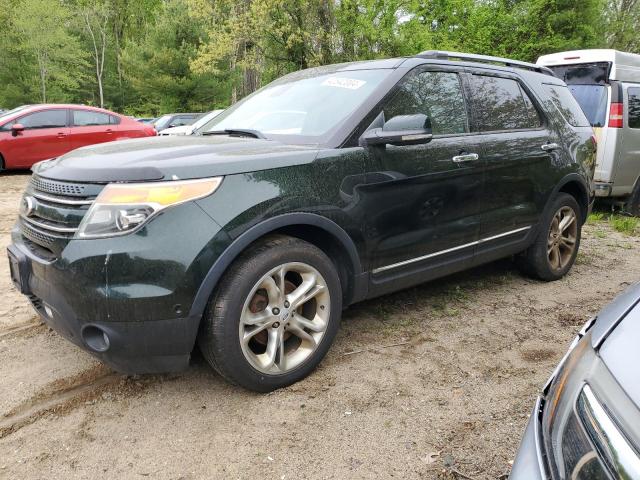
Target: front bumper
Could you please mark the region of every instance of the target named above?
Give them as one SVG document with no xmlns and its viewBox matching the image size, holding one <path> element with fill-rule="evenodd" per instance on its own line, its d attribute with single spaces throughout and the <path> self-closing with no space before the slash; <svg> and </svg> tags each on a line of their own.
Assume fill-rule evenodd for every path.
<svg viewBox="0 0 640 480">
<path fill-rule="evenodd" d="M 65 293 L 56 283 L 47 281 L 47 277 L 53 276 L 55 267 L 50 263 L 44 262 L 31 255 L 27 248 L 18 244 L 9 245 L 8 251 L 12 265 L 12 276 L 19 278 L 17 286 L 27 297 L 44 322 L 62 336 L 119 372 L 127 374 L 135 374 L 180 371 L 188 366 L 191 351 L 193 347 L 200 317 L 179 318 L 145 321 L 94 321 L 79 316 L 67 300 Z"/>
<path fill-rule="evenodd" d="M 133 374 L 179 371 L 187 367 L 197 334 L 202 311 L 192 311 L 194 299 L 205 275 L 225 244 L 220 240 L 212 247 L 210 242 L 215 242 L 220 229 L 196 204 L 186 204 L 180 209 L 173 209 L 155 220 L 139 233 L 110 239 L 70 241 L 61 254 L 52 260 L 40 257 L 16 227 L 12 232 L 12 244 L 8 248 L 13 279 L 20 291 L 25 294 L 45 323 L 71 342 L 92 354 L 119 372 Z M 188 235 L 167 235 L 167 231 L 192 232 Z M 194 221 L 199 228 L 193 229 Z"/>
<path fill-rule="evenodd" d="M 513 464 L 509 479 L 512 480 L 547 480 L 549 477 L 546 471 L 545 461 L 543 456 L 541 432 L 541 426 L 542 398 L 539 397 L 530 418 Z"/>
</svg>

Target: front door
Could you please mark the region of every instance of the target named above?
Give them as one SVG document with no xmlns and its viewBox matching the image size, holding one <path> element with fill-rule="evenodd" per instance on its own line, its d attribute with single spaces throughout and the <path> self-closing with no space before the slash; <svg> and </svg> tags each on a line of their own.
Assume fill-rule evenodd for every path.
<svg viewBox="0 0 640 480">
<path fill-rule="evenodd" d="M 475 243 L 478 237 L 482 210 L 483 168 L 477 139 L 470 135 L 466 101 L 459 71 L 454 68 L 439 67 L 438 69 L 427 68 L 409 73 L 392 96 L 382 107 L 386 120 L 398 115 L 422 113 L 430 119 L 434 140 L 424 145 L 369 147 L 370 161 L 366 182 L 359 192 L 367 206 L 365 232 L 367 236 L 374 279 L 398 276 L 412 277 L 407 283 L 414 283 L 424 277 L 425 269 L 446 269 L 455 264 L 459 270 L 472 259 Z"/>
</svg>

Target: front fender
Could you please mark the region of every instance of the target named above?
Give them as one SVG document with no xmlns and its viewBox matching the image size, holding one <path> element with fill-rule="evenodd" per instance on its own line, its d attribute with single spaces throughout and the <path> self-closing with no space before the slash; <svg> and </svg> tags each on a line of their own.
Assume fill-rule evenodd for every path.
<svg viewBox="0 0 640 480">
<path fill-rule="evenodd" d="M 353 241 L 345 231 L 339 225 L 327 218 L 313 213 L 296 212 L 275 216 L 253 226 L 233 240 L 220 256 L 216 260 L 206 275 L 197 293 L 191 308 L 190 315 L 202 315 L 206 307 L 212 292 L 223 274 L 235 259 L 252 243 L 270 233 L 285 227 L 307 225 L 320 228 L 334 237 L 342 246 L 345 250 L 351 263 L 352 270 L 357 275 L 362 273 L 362 267 L 357 249 Z"/>
</svg>

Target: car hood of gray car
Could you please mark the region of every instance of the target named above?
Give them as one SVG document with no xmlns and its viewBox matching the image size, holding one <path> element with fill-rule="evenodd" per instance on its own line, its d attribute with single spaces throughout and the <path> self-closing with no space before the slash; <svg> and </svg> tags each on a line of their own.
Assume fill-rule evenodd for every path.
<svg viewBox="0 0 640 480">
<path fill-rule="evenodd" d="M 171 136 L 117 141 L 80 148 L 55 159 L 37 164 L 33 170 L 40 176 L 56 180 L 102 183 L 120 181 L 125 182 L 201 178 L 236 174 L 309 163 L 317 157 L 318 149 L 311 146 L 285 144 L 274 141 L 225 135 L 208 136 Z"/>
<path fill-rule="evenodd" d="M 640 365 L 640 305 L 637 301 L 640 297 L 640 285 L 635 285 L 611 304 L 612 309 L 604 309 L 599 316 L 593 329 L 592 336 L 599 333 L 610 319 L 605 315 L 612 313 L 616 307 L 625 312 L 620 320 L 613 324 L 599 347 L 599 355 L 608 369 L 630 398 L 636 405 L 640 407 L 640 383 L 638 379 L 638 365 Z M 598 325 L 602 317 L 603 322 Z"/>
</svg>

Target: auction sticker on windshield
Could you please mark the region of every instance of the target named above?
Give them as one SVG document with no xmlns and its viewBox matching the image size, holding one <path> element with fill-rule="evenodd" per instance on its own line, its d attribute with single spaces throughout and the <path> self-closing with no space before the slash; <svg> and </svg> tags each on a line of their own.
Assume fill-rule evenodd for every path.
<svg viewBox="0 0 640 480">
<path fill-rule="evenodd" d="M 362 80 L 354 79 L 339 77 L 329 77 L 323 81 L 322 84 L 324 86 L 343 88 L 354 90 L 356 90 L 363 86 L 367 82 Z"/>
</svg>

